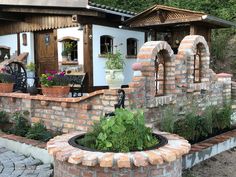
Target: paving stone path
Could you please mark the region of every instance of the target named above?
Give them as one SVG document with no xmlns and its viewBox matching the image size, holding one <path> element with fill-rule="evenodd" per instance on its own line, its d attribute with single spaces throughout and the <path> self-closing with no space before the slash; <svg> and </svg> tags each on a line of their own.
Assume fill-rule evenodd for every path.
<svg viewBox="0 0 236 177">
<path fill-rule="evenodd" d="M 43 164 L 41 161 L 30 156 L 28 157 L 22 154 L 16 153 L 3 147 L 0 147 L 0 177 L 52 177 L 53 175 L 53 170 L 51 164 Z"/>
</svg>

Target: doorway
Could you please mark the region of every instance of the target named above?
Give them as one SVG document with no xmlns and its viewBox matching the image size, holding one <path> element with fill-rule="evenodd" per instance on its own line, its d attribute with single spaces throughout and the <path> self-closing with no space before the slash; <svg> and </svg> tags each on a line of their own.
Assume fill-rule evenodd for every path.
<svg viewBox="0 0 236 177">
<path fill-rule="evenodd" d="M 58 71 L 58 64 L 57 45 L 57 39 L 56 30 L 46 30 L 48 31 L 43 31 L 35 32 L 35 56 L 36 68 L 36 72 L 37 76 L 39 76 L 47 71 L 54 70 Z"/>
</svg>

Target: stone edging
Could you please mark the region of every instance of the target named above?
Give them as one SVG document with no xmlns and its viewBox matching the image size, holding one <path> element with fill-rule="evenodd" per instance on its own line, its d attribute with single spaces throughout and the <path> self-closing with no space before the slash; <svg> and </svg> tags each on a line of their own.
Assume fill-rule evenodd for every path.
<svg viewBox="0 0 236 177">
<path fill-rule="evenodd" d="M 177 135 L 164 132 L 153 132 L 159 134 L 160 134 L 168 139 L 168 144 L 160 148 L 152 150 L 138 152 L 122 153 L 113 153 L 109 152 L 105 153 L 99 152 L 92 152 L 79 149 L 71 146 L 68 142 L 69 139 L 76 135 L 82 134 L 85 132 L 72 132 L 74 133 L 65 134 L 61 136 L 58 136 L 52 139 L 47 143 L 47 147 L 49 154 L 53 155 L 55 160 L 58 160 L 64 162 L 68 162 L 72 164 L 81 164 L 84 166 L 94 166 L 98 165 L 101 167 L 111 167 L 126 168 L 130 168 L 134 166 L 141 167 L 148 166 L 149 164 L 153 165 L 157 165 L 161 164 L 165 162 L 171 162 L 177 159 L 181 158 L 181 156 L 188 153 L 191 146 L 188 141 Z"/>
<path fill-rule="evenodd" d="M 7 148 L 15 152 L 25 154 L 23 155 L 29 156 L 29 155 L 35 158 L 36 159 L 38 159 L 44 163 L 53 163 L 53 158 L 50 156 L 45 148 L 46 147 L 46 143 L 40 141 L 28 139 L 24 137 L 17 136 L 12 134 L 7 134 L 0 132 L 0 146 L 2 146 Z"/>
<path fill-rule="evenodd" d="M 182 160 L 183 165 L 183 169 L 187 169 L 190 168 L 198 163 L 199 163 L 207 159 L 220 153 L 230 149 L 234 147 L 236 147 L 236 129 L 233 130 L 222 134 L 221 134 L 203 141 L 192 145 L 191 149 L 189 153 L 183 156 L 183 162 Z"/>
</svg>

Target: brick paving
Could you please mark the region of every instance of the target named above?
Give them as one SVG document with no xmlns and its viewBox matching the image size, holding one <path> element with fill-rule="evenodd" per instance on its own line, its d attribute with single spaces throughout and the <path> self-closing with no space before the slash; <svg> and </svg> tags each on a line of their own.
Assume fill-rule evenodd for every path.
<svg viewBox="0 0 236 177">
<path fill-rule="evenodd" d="M 41 161 L 30 156 L 26 156 L 22 154 L 16 153 L 3 147 L 0 147 L 0 177 L 51 177 L 53 176 L 53 172 L 52 165 L 50 164 L 43 164 Z"/>
</svg>

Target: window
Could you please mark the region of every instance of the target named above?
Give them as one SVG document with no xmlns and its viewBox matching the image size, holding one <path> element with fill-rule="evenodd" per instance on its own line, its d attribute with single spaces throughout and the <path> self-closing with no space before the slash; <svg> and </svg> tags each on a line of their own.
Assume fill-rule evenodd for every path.
<svg viewBox="0 0 236 177">
<path fill-rule="evenodd" d="M 67 40 L 69 39 L 63 41 L 63 47 L 62 56 L 68 57 L 68 60 L 72 61 L 76 61 L 78 58 L 77 43 L 77 41 L 73 40 Z"/>
<path fill-rule="evenodd" d="M 105 35 L 103 36 L 101 36 L 100 39 L 100 54 L 113 53 L 113 38 L 111 36 Z"/>
<path fill-rule="evenodd" d="M 194 83 L 200 83 L 201 81 L 201 50 L 198 44 L 197 46 L 197 51 L 195 55 L 194 56 Z"/>
<path fill-rule="evenodd" d="M 127 56 L 136 56 L 137 54 L 137 39 L 132 38 L 128 38 L 127 41 Z"/>
<path fill-rule="evenodd" d="M 165 62 L 161 52 L 160 51 L 160 55 L 156 56 L 155 63 L 155 96 L 161 96 L 165 94 Z"/>
</svg>

